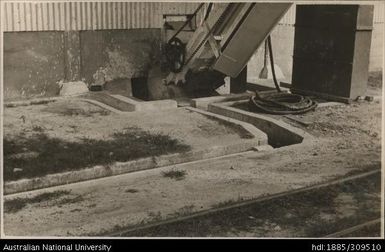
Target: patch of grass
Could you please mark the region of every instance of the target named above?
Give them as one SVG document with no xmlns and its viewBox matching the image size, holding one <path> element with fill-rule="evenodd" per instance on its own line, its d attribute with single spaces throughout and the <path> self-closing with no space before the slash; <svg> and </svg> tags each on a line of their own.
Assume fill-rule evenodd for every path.
<svg viewBox="0 0 385 252">
<path fill-rule="evenodd" d="M 76 197 L 72 198 L 64 198 L 58 201 L 57 204 L 60 205 L 72 204 L 77 203 L 83 201 L 84 201 L 84 199 L 82 195 L 77 195 Z"/>
<path fill-rule="evenodd" d="M 193 204 L 189 205 L 187 205 L 183 207 L 182 207 L 173 214 L 174 217 L 179 217 L 186 216 L 192 213 L 195 207 L 195 205 Z"/>
<path fill-rule="evenodd" d="M 245 129 L 240 125 L 224 120 L 222 120 L 212 116 L 201 114 L 205 117 L 218 123 L 218 124 L 223 126 L 229 129 L 233 132 L 237 134 L 240 138 L 245 139 L 251 139 L 255 136 Z"/>
<path fill-rule="evenodd" d="M 58 190 L 58 191 L 43 193 L 31 198 L 17 198 L 10 200 L 5 200 L 4 203 L 4 212 L 7 213 L 14 213 L 19 211 L 24 208 L 27 204 L 42 203 L 40 202 L 47 201 L 53 199 L 58 198 L 62 196 L 70 194 L 70 191 L 66 190 Z"/>
<path fill-rule="evenodd" d="M 152 211 L 148 212 L 148 218 L 151 219 L 149 220 L 154 222 L 161 221 L 163 219 L 162 216 L 161 212 L 159 211 L 155 212 Z"/>
<path fill-rule="evenodd" d="M 237 200 L 232 199 L 228 200 L 214 204 L 213 203 L 212 208 L 220 208 L 232 205 L 239 202 L 241 200 Z"/>
<path fill-rule="evenodd" d="M 177 181 L 185 179 L 186 173 L 187 175 L 186 171 L 182 170 L 172 170 L 168 171 L 164 171 L 162 172 L 162 176 L 168 178 L 177 180 Z"/>
<path fill-rule="evenodd" d="M 167 135 L 155 134 L 135 128 L 131 128 L 122 132 L 114 134 L 112 139 L 105 140 L 83 139 L 79 142 L 71 142 L 58 138 L 52 138 L 43 133 L 39 133 L 27 138 L 27 137 L 20 135 L 16 138 L 9 139 L 5 136 L 4 141 L 4 181 L 10 181 L 22 178 L 31 178 L 49 174 L 80 169 L 90 167 L 97 165 L 109 165 L 117 161 L 123 162 L 146 157 L 157 156 L 172 153 L 189 151 L 191 147 L 187 145 L 183 144 Z M 22 157 L 16 158 L 13 154 L 25 152 L 25 148 L 29 151 L 38 153 L 37 157 Z M 17 173 L 13 172 L 14 167 L 23 169 Z"/>
<path fill-rule="evenodd" d="M 14 213 L 19 211 L 24 208 L 27 204 L 27 200 L 25 199 L 18 198 L 10 200 L 5 200 L 4 203 L 4 212 L 7 213 Z"/>
</svg>

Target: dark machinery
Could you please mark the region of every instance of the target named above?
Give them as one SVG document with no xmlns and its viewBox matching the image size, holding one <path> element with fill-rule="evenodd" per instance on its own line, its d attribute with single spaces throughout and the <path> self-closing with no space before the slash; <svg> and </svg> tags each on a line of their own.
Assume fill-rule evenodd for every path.
<svg viewBox="0 0 385 252">
<path fill-rule="evenodd" d="M 315 108 L 317 104 L 308 98 L 298 95 L 282 92 L 275 77 L 273 51 L 269 34 L 292 4 L 285 3 L 211 3 L 206 6 L 206 10 L 200 24 L 187 42 L 183 43 L 178 37 L 183 28 L 201 11 L 205 4 L 201 4 L 190 18 L 166 42 L 164 46 L 164 51 L 168 73 L 165 78 L 165 83 L 182 87 L 192 98 L 207 95 L 223 84 L 225 76 L 237 78 L 255 51 L 267 40 L 274 82 L 277 90 L 276 94 L 265 95 L 257 94 L 251 98 L 250 103 L 251 109 L 276 114 L 303 113 Z M 296 43 L 302 40 L 307 47 L 295 46 L 294 65 L 294 81 L 299 83 L 293 83 L 294 91 L 304 85 L 312 89 L 313 83 L 304 84 L 298 73 L 299 65 L 295 62 L 304 62 L 298 60 L 302 55 L 298 57 L 300 49 L 314 48 L 305 41 L 298 37 L 296 29 Z M 315 87 L 321 89 L 326 85 L 313 78 Z M 313 15 L 319 18 L 320 11 L 315 11 Z M 305 72 L 303 76 L 309 76 L 312 72 Z M 316 46 L 320 38 L 313 42 Z M 314 11 L 318 7 L 309 7 Z M 327 37 L 331 42 L 335 38 Z M 357 8 L 347 7 L 354 11 Z M 304 64 L 301 69 L 309 65 Z M 299 21 L 302 22 L 306 17 L 306 16 Z M 308 30 L 308 34 L 314 34 Z M 321 69 L 316 70 L 321 73 Z M 323 10 L 321 6 L 321 15 Z M 324 81 L 327 77 L 323 77 Z"/>
<path fill-rule="evenodd" d="M 215 89 L 224 84 L 224 79 L 227 75 L 235 79 L 246 65 L 250 58 L 256 50 L 265 40 L 275 25 L 276 25 L 292 4 L 287 3 L 210 3 L 208 4 L 201 4 L 185 23 L 165 42 L 164 51 L 166 62 L 166 66 L 169 72 L 165 78 L 166 84 L 174 84 L 179 86 L 191 96 L 193 97 L 205 95 L 210 95 Z M 199 26 L 185 44 L 178 37 L 181 32 L 198 12 L 202 10 L 205 6 L 205 11 Z M 244 42 L 247 37 L 247 43 Z"/>
<path fill-rule="evenodd" d="M 330 100 L 345 102 L 349 102 L 356 99 L 357 97 L 365 95 L 368 77 L 371 38 L 373 25 L 373 5 L 297 5 L 296 17 L 295 35 L 293 59 L 292 84 L 292 92 L 308 95 L 313 95 Z"/>
<path fill-rule="evenodd" d="M 267 39 L 268 43 L 274 78 L 278 94 L 264 96 L 257 94 L 250 99 L 251 110 L 256 110 L 274 114 L 302 113 L 315 108 L 316 104 L 309 99 L 301 96 L 282 93 L 275 77 L 271 42 L 269 33 L 292 4 L 288 3 L 280 3 L 276 4 L 264 3 L 225 3 L 217 4 L 209 3 L 202 22 L 186 45 L 177 37 L 184 27 L 191 21 L 191 17 L 179 28 L 167 42 L 164 48 L 167 65 L 170 73 L 167 77 L 166 81 L 183 87 L 190 94 L 194 96 L 206 95 L 225 83 L 223 80 L 225 76 L 237 77 L 257 48 Z M 204 4 L 200 4 L 194 13 L 194 16 L 200 11 Z M 247 37 L 247 43 L 244 42 Z"/>
<path fill-rule="evenodd" d="M 166 55 L 167 63 L 168 67 L 171 72 L 177 73 L 181 71 L 185 63 L 185 56 L 186 52 L 185 49 L 185 45 L 179 38 L 175 37 L 173 37 L 173 38 L 169 40 L 165 46 L 165 57 Z"/>
<path fill-rule="evenodd" d="M 181 40 L 177 38 L 178 35 L 190 20 L 187 20 L 185 24 L 167 41 L 165 47 L 165 54 L 170 72 L 171 72 L 166 81 L 177 83 L 180 79 L 184 82 L 186 73 L 189 71 L 196 72 L 204 70 L 217 71 L 227 76 L 236 78 L 245 66 L 250 58 L 256 50 L 265 40 L 271 31 L 290 7 L 292 3 L 218 3 L 214 4 L 210 3 L 207 7 L 204 17 L 199 26 L 187 43 L 183 44 Z M 195 16 L 205 4 L 201 4 L 194 13 Z"/>
</svg>

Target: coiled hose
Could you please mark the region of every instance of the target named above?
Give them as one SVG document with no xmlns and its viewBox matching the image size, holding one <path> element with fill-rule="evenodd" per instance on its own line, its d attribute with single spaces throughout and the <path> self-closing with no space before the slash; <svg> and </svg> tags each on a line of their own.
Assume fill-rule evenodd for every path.
<svg viewBox="0 0 385 252">
<path fill-rule="evenodd" d="M 309 98 L 300 95 L 283 92 L 280 88 L 276 77 L 274 65 L 274 61 L 271 40 L 270 36 L 268 36 L 267 39 L 269 55 L 271 67 L 272 74 L 275 86 L 277 90 L 277 93 L 259 94 L 257 91 L 256 94 L 250 98 L 249 103 L 249 107 L 250 111 L 261 112 L 280 115 L 287 114 L 301 114 L 313 110 L 317 107 L 317 103 Z"/>
</svg>

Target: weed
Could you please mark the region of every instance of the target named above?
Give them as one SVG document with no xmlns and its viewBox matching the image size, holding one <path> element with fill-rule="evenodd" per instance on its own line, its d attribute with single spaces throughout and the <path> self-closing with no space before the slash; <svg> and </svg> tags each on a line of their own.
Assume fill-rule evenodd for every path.
<svg viewBox="0 0 385 252">
<path fill-rule="evenodd" d="M 70 212 L 78 212 L 83 211 L 81 209 L 77 208 L 70 210 Z"/>
<path fill-rule="evenodd" d="M 148 216 L 150 220 L 151 221 L 156 222 L 162 220 L 162 216 L 160 211 L 154 212 L 150 211 L 149 213 L 148 211 Z"/>
<path fill-rule="evenodd" d="M 182 170 L 171 170 L 169 171 L 163 171 L 162 173 L 163 177 L 167 177 L 168 178 L 177 180 L 181 180 L 185 179 L 186 173 L 187 175 L 186 171 Z"/>
<path fill-rule="evenodd" d="M 136 189 L 126 189 L 125 192 L 128 193 L 135 193 L 140 192 Z"/>
<path fill-rule="evenodd" d="M 229 200 L 228 200 L 214 204 L 211 206 L 214 208 L 220 208 L 235 204 L 236 203 L 240 201 L 241 200 L 237 200 L 231 199 Z"/>
<path fill-rule="evenodd" d="M 193 204 L 189 205 L 187 205 L 179 209 L 174 215 L 177 216 L 184 216 L 188 215 L 192 213 L 194 208 L 195 208 L 195 205 Z"/>
<path fill-rule="evenodd" d="M 60 205 L 72 204 L 80 202 L 84 200 L 83 196 L 79 195 L 75 196 L 77 197 L 71 198 L 65 198 L 59 201 L 58 202 L 59 206 Z"/>
</svg>

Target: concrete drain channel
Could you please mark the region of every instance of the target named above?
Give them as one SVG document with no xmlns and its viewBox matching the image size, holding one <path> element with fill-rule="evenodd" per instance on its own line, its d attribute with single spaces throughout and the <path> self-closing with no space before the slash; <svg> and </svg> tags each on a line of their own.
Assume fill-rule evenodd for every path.
<svg viewBox="0 0 385 252">
<path fill-rule="evenodd" d="M 217 119 L 240 125 L 256 137 L 259 141 L 257 145 L 269 145 L 275 148 L 283 147 L 290 145 L 299 144 L 313 137 L 304 131 L 278 120 L 259 114 L 254 113 L 237 108 L 236 105 L 247 103 L 244 99 L 250 95 L 246 94 L 242 94 L 240 95 L 232 95 L 231 101 L 208 103 L 207 106 L 207 111 L 200 109 L 193 101 L 192 103 L 193 107 L 185 107 L 186 109 L 212 117 L 216 117 Z M 89 96 L 98 101 L 114 108 L 113 113 L 117 109 L 126 112 L 152 110 L 177 108 L 177 103 L 173 100 L 147 101 L 147 102 L 136 99 L 127 98 L 120 95 L 109 95 L 104 93 L 91 96 Z M 202 99 L 215 100 L 215 98 L 209 97 L 207 98 L 199 98 Z"/>
<path fill-rule="evenodd" d="M 238 101 L 232 101 L 228 102 L 208 104 L 208 111 L 217 114 L 238 120 L 244 122 L 251 124 L 262 131 L 267 134 L 268 140 L 268 144 L 275 148 L 283 147 L 290 145 L 299 144 L 312 138 L 312 136 L 304 131 L 281 121 L 262 115 L 243 110 L 234 106 L 234 105 L 242 103 L 246 103 L 247 101 L 240 102 Z"/>
</svg>

